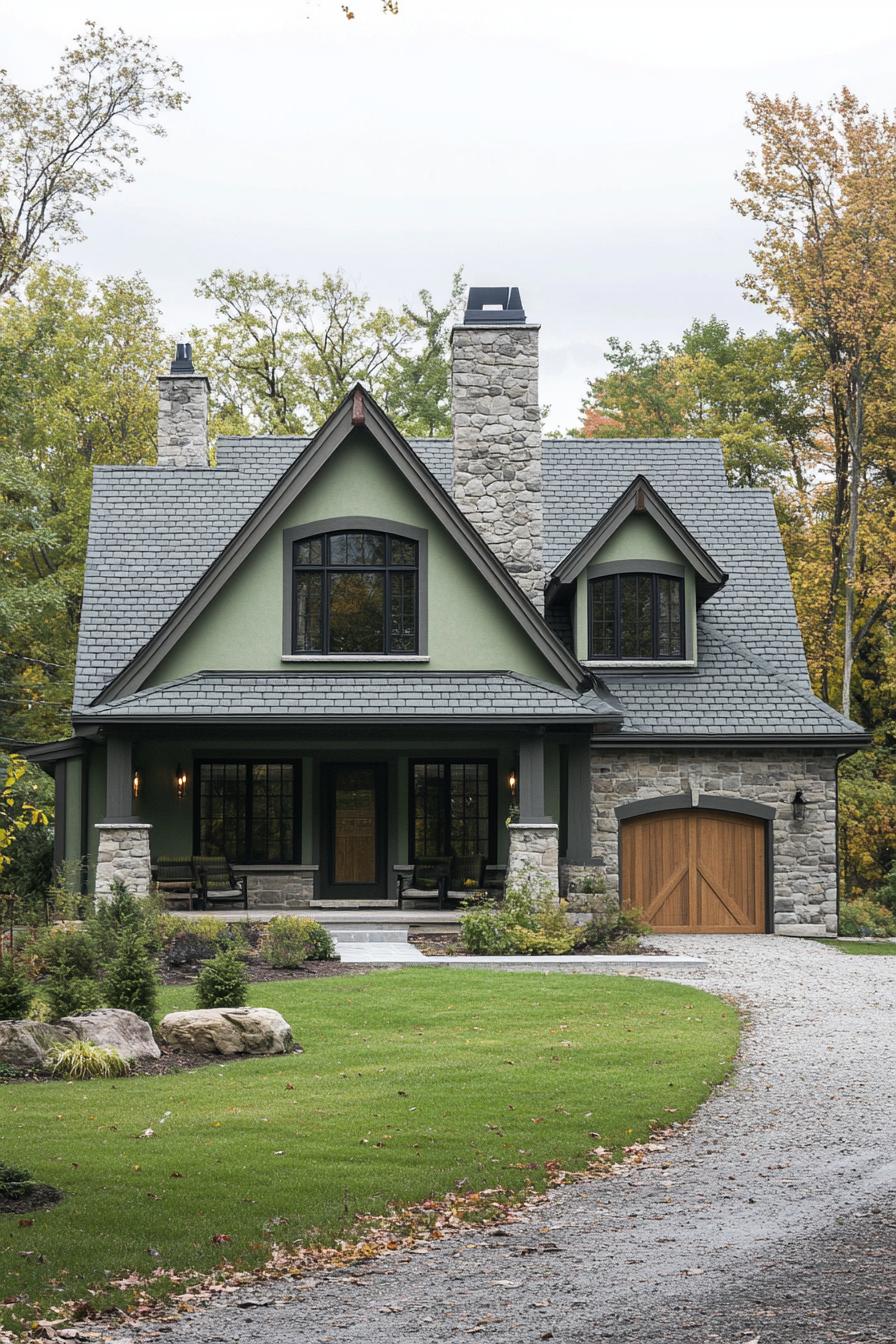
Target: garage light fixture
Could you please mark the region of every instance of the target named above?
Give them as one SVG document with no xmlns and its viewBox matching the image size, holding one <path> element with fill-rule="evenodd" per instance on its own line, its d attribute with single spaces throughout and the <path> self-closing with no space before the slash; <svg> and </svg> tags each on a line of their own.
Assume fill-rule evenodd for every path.
<svg viewBox="0 0 896 1344">
<path fill-rule="evenodd" d="M 794 821 L 803 821 L 805 818 L 807 805 L 802 789 L 797 789 L 792 800 L 792 813 Z"/>
</svg>

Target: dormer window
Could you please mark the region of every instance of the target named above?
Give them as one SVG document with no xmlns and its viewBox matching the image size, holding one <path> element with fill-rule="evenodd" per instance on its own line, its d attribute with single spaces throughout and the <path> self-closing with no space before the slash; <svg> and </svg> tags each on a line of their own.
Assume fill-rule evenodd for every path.
<svg viewBox="0 0 896 1344">
<path fill-rule="evenodd" d="M 418 653 L 418 542 L 401 535 L 366 530 L 323 533 L 294 540 L 292 552 L 293 577 L 292 588 L 293 635 L 292 652 L 301 655 L 405 655 Z"/>
<path fill-rule="evenodd" d="M 657 573 L 625 572 L 589 579 L 589 659 L 621 661 L 664 660 L 682 660 L 685 655 L 684 628 L 684 579 Z"/>
</svg>

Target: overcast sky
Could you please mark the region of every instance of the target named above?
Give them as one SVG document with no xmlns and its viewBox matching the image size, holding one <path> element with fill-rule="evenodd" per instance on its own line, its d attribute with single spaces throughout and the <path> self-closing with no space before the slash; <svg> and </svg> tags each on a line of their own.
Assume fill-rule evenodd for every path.
<svg viewBox="0 0 896 1344">
<path fill-rule="evenodd" d="M 357 19 L 348 23 L 335 0 L 91 0 L 4 0 L 0 62 L 17 83 L 42 84 L 62 46 L 87 17 L 153 38 L 164 55 L 180 60 L 192 102 L 169 120 L 169 137 L 151 141 L 135 182 L 100 202 L 82 243 L 65 254 L 93 276 L 142 270 L 160 297 L 172 332 L 210 316 L 192 293 L 196 279 L 215 266 L 270 269 L 311 278 L 339 266 L 377 301 L 397 306 L 423 286 L 444 295 L 453 269 L 463 263 L 468 283 L 519 285 L 529 318 L 542 323 L 542 401 L 551 405 L 551 426 L 574 424 L 588 377 L 600 370 L 607 337 L 671 340 L 693 317 L 714 312 L 751 330 L 767 319 L 740 298 L 735 282 L 748 265 L 750 226 L 730 210 L 734 175 L 748 148 L 743 122 L 747 89 L 823 99 L 844 83 L 881 110 L 896 104 L 896 6 L 876 0 L 732 0 L 401 0 L 398 18 L 381 16 L 379 0 L 352 0 Z"/>
</svg>

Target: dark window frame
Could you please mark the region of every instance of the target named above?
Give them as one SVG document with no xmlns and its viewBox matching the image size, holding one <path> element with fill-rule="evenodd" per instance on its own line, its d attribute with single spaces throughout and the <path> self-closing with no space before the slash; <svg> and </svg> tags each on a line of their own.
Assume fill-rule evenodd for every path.
<svg viewBox="0 0 896 1344">
<path fill-rule="evenodd" d="M 352 657 L 419 657 L 421 645 L 421 545 L 420 538 L 385 528 L 365 527 L 355 525 L 311 531 L 292 539 L 290 559 L 291 632 L 290 649 L 294 656 L 327 658 Z M 367 650 L 354 650 L 349 653 L 331 648 L 330 607 L 331 575 L 340 573 L 383 575 L 382 627 L 383 635 L 382 648 Z M 321 649 L 299 648 L 296 616 L 297 602 L 297 582 L 299 574 L 319 574 L 321 578 Z M 413 611 L 414 629 L 413 649 L 392 649 L 391 616 L 393 575 L 413 574 L 415 578 Z M 368 563 L 355 564 L 331 561 L 330 544 L 333 537 L 352 533 L 361 533 L 382 538 L 384 558 L 382 564 Z M 316 540 L 321 542 L 321 562 L 317 564 L 295 560 L 297 549 Z M 392 559 L 392 542 L 415 546 L 415 558 L 412 564 L 395 563 Z"/>
<path fill-rule="evenodd" d="M 413 863 L 417 857 L 416 848 L 416 800 L 414 784 L 415 768 L 419 766 L 445 766 L 449 768 L 448 780 L 450 781 L 450 767 L 461 765 L 487 766 L 488 770 L 487 791 L 489 813 L 486 861 L 491 865 L 497 862 L 497 759 L 492 757 L 441 756 L 411 757 L 408 762 L 408 860 Z M 450 837 L 450 789 L 445 788 L 446 810 L 443 819 L 447 833 Z"/>
<path fill-rule="evenodd" d="M 202 803 L 202 767 L 235 766 L 243 769 L 246 804 L 244 826 L 243 849 L 246 856 L 226 854 L 227 859 L 239 867 L 264 866 L 286 864 L 297 864 L 301 862 L 301 832 L 303 772 L 301 758 L 253 757 L 209 757 L 196 760 L 193 765 L 193 853 L 201 855 Z M 253 794 L 253 768 L 259 766 L 270 767 L 291 765 L 293 773 L 291 857 L 256 859 L 250 858 L 252 852 Z"/>
<path fill-rule="evenodd" d="M 688 643 L 686 625 L 685 583 L 684 576 L 657 571 L 632 569 L 614 573 L 594 575 L 588 579 L 587 626 L 588 660 L 596 662 L 665 662 L 685 660 Z M 622 622 L 622 579 L 647 579 L 651 580 L 651 653 L 647 655 L 627 655 L 622 652 L 623 639 Z M 666 654 L 659 653 L 659 584 L 661 580 L 678 585 L 680 636 L 678 651 Z M 614 647 L 612 653 L 597 653 L 594 648 L 594 602 L 595 586 L 600 583 L 612 583 L 614 632 Z"/>
</svg>

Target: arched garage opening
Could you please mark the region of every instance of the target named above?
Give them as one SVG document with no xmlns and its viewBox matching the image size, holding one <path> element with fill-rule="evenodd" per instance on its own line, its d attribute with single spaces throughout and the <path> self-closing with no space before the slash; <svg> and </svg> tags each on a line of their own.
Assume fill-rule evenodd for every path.
<svg viewBox="0 0 896 1344">
<path fill-rule="evenodd" d="M 679 797 L 648 800 L 616 809 L 620 828 L 620 898 L 623 909 L 639 908 L 656 932 L 681 933 L 764 933 L 771 928 L 769 912 L 771 889 L 771 824 L 774 809 L 745 801 L 703 795 L 695 807 L 689 794 Z"/>
</svg>

